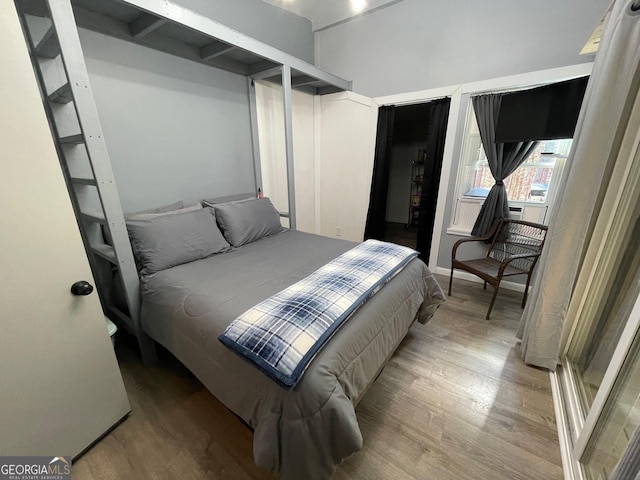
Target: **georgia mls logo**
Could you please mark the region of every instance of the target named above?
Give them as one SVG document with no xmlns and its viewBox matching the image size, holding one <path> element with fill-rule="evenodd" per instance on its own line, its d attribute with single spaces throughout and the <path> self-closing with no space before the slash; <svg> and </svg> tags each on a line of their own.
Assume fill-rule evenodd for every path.
<svg viewBox="0 0 640 480">
<path fill-rule="evenodd" d="M 71 478 L 71 470 L 70 457 L 59 456 L 52 457 L 0 457 L 0 480 L 67 480 Z"/>
<path fill-rule="evenodd" d="M 71 468 L 68 461 L 63 457 L 54 457 L 49 463 L 49 472 L 47 473 L 70 474 Z"/>
</svg>

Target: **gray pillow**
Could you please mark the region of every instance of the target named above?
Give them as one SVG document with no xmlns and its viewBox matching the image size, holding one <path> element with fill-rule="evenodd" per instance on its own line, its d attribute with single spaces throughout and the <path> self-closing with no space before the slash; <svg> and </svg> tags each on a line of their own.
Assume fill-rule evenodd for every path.
<svg viewBox="0 0 640 480">
<path fill-rule="evenodd" d="M 191 206 L 169 211 L 164 211 L 156 213 L 137 213 L 127 217 L 127 220 L 131 220 L 146 219 L 153 218 L 166 215 L 171 215 L 185 213 L 192 211 L 197 210 L 204 208 L 200 202 L 196 204 Z"/>
<path fill-rule="evenodd" d="M 178 201 L 171 204 L 163 206 L 145 210 L 135 212 L 125 213 L 124 216 L 126 220 L 132 217 L 143 214 L 155 214 L 168 212 L 177 210 L 183 208 L 183 201 Z M 113 245 L 113 241 L 110 232 L 106 227 L 102 227 L 103 239 L 105 244 L 109 245 Z"/>
<path fill-rule="evenodd" d="M 213 205 L 216 218 L 228 242 L 235 247 L 237 247 L 280 232 L 283 230 L 278 213 L 268 198 L 254 199 Z"/>
<path fill-rule="evenodd" d="M 185 213 L 148 218 L 132 219 L 127 221 L 127 226 L 134 253 L 142 274 L 150 274 L 179 265 L 208 257 L 214 254 L 226 251 L 231 248 L 218 229 L 213 212 L 209 208 L 205 208 Z"/>
<path fill-rule="evenodd" d="M 185 206 L 182 200 L 166 205 L 149 209 L 134 212 L 126 213 L 124 215 L 126 219 L 135 216 L 142 214 L 151 214 L 164 213 L 181 209 Z"/>
<path fill-rule="evenodd" d="M 239 201 L 249 199 L 255 199 L 257 196 L 253 193 L 244 193 L 240 194 L 237 194 L 211 198 L 202 200 L 203 206 L 213 206 L 217 204 L 226 203 L 235 201 Z"/>
</svg>

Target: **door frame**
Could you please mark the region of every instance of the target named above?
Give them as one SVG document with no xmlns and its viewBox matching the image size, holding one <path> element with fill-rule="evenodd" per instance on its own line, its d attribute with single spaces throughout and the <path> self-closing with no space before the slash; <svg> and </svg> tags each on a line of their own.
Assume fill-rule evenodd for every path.
<svg viewBox="0 0 640 480">
<path fill-rule="evenodd" d="M 460 113 L 460 107 L 462 96 L 462 85 L 452 86 L 382 97 L 377 97 L 373 99 L 379 106 L 388 105 L 404 106 L 421 103 L 426 103 L 446 97 L 451 98 L 448 121 L 447 122 L 445 144 L 438 193 L 435 217 L 432 234 L 432 243 L 428 263 L 435 272 L 444 221 L 444 206 L 446 202 L 448 191 L 448 186 L 451 170 L 456 130 Z"/>
</svg>

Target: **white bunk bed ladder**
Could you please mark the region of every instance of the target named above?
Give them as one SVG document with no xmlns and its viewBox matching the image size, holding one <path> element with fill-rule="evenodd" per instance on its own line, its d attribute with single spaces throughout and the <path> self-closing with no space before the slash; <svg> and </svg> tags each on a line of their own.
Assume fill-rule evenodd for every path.
<svg viewBox="0 0 640 480">
<path fill-rule="evenodd" d="M 152 363 L 156 360 L 154 342 L 141 330 L 140 317 L 139 279 L 101 126 L 92 93 L 71 5 L 68 0 L 15 0 L 20 12 L 47 114 L 78 221 L 103 307 L 107 316 L 121 325 L 137 337 L 144 363 Z M 114 274 L 117 270 L 129 312 L 124 312 L 113 304 Z"/>
</svg>

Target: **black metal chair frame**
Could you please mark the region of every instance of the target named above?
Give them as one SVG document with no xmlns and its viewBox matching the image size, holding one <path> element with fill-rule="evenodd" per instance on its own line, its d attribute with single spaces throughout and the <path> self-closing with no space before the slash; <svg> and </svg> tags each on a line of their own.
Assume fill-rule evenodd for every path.
<svg viewBox="0 0 640 480">
<path fill-rule="evenodd" d="M 486 317 L 488 321 L 494 305 L 502 278 L 507 276 L 522 275 L 528 275 L 522 302 L 522 308 L 525 308 L 532 273 L 540 255 L 546 238 L 547 226 L 531 222 L 507 219 L 497 219 L 489 232 L 486 236 L 461 239 L 455 243 L 452 250 L 451 271 L 448 294 L 451 297 L 451 292 L 454 269 L 464 270 L 475 275 L 484 280 L 484 290 L 488 282 L 494 289 L 493 294 Z M 458 248 L 465 242 L 481 242 L 490 243 L 486 257 L 478 259 L 460 260 L 456 258 Z M 512 228 L 526 230 L 537 234 L 530 236 L 517 232 L 511 232 Z M 506 251 L 510 250 L 523 250 L 525 253 L 512 253 Z"/>
</svg>

